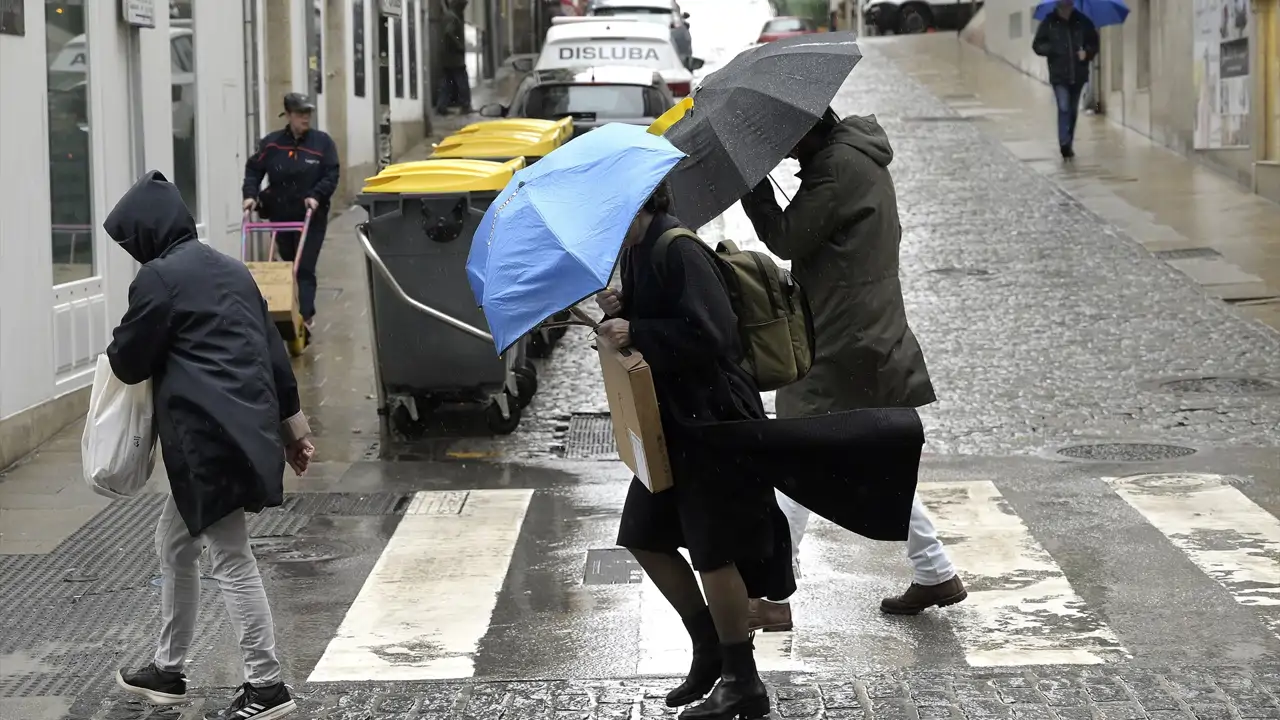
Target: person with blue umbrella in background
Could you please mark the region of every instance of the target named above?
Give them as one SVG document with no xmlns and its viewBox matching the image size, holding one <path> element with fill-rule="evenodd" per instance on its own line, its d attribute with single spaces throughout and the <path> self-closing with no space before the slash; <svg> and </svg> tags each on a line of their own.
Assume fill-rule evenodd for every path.
<svg viewBox="0 0 1280 720">
<path fill-rule="evenodd" d="M 795 591 L 787 520 L 776 502 L 775 488 L 840 526 L 874 539 L 905 541 L 923 441 L 923 425 L 912 409 L 869 410 L 798 419 L 768 420 L 754 376 L 743 367 L 742 335 L 724 272 L 714 253 L 670 213 L 675 198 L 666 177 L 686 155 L 664 138 L 636 126 L 609 124 L 576 138 L 515 175 L 490 206 L 474 236 L 467 266 L 468 278 L 500 353 L 558 312 L 576 306 L 593 295 L 606 318 L 595 326 L 599 342 L 639 351 L 651 368 L 674 484 L 655 494 L 634 477 L 627 488 L 618 536 L 683 621 L 692 641 L 692 663 L 686 679 L 665 697 L 668 707 L 687 706 L 680 720 L 755 720 L 770 716 L 770 699 L 756 667 L 748 622 L 749 598 L 785 599 Z M 621 277 L 621 292 L 607 289 L 616 267 Z"/>
<path fill-rule="evenodd" d="M 1077 8 L 1077 0 L 1051 0 L 1037 4 L 1034 16 L 1040 23 L 1033 41 L 1033 52 L 1046 58 L 1050 84 L 1053 90 L 1057 108 L 1058 140 L 1063 160 L 1069 160 L 1075 157 L 1073 146 L 1081 95 L 1089 80 L 1090 64 L 1100 50 L 1098 27 L 1121 22 L 1129 11 L 1120 0 L 1078 0 L 1082 5 Z"/>
</svg>

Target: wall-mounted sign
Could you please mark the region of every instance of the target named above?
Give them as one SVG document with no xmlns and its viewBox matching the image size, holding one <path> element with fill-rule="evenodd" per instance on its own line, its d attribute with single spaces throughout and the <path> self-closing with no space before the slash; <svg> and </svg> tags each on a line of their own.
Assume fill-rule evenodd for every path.
<svg viewBox="0 0 1280 720">
<path fill-rule="evenodd" d="M 0 0 L 0 34 L 21 36 L 25 35 L 25 0 Z"/>
<path fill-rule="evenodd" d="M 386 16 L 399 17 L 403 16 L 403 0 L 379 0 L 382 14 Z"/>
<path fill-rule="evenodd" d="M 135 27 L 146 28 L 155 28 L 155 0 L 121 0 L 122 19 L 127 24 Z"/>
</svg>

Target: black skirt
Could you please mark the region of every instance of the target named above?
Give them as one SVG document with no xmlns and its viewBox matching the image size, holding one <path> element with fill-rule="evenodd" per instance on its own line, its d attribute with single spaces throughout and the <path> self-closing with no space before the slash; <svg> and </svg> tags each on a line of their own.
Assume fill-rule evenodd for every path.
<svg viewBox="0 0 1280 720">
<path fill-rule="evenodd" d="M 755 479 L 745 480 L 737 462 L 705 448 L 681 448 L 677 444 L 669 447 L 675 484 L 670 488 L 654 495 L 636 478 L 631 482 L 623 510 L 617 543 L 625 548 L 670 553 L 686 547 L 695 571 L 713 571 L 731 564 L 738 566 L 750 597 L 782 600 L 794 593 L 795 583 L 791 561 L 790 533 L 786 518 L 778 507 L 772 486 Z"/>
</svg>

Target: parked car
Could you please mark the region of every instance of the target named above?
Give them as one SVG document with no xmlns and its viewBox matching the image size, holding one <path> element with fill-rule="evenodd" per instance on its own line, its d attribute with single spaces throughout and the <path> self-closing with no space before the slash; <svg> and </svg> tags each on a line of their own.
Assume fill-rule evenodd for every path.
<svg viewBox="0 0 1280 720">
<path fill-rule="evenodd" d="M 555 17 L 547 32 L 542 50 L 535 62 L 531 63 L 528 58 L 518 58 L 512 61 L 513 68 L 523 72 L 539 70 L 568 69 L 607 65 L 645 68 L 659 73 L 674 96 L 683 97 L 691 94 L 693 78 L 692 70 L 700 69 L 704 63 L 700 58 L 693 58 L 686 64 L 681 61 L 666 29 L 651 23 L 638 21 L 633 18 L 589 17 Z"/>
<path fill-rule="evenodd" d="M 617 122 L 647 126 L 676 103 L 660 73 L 649 69 L 626 66 L 599 66 L 534 71 L 521 80 L 509 105 L 490 104 L 480 108 L 480 116 L 489 118 L 520 117 L 554 120 L 568 116 L 573 118 L 575 137 L 606 123 Z"/>
<path fill-rule="evenodd" d="M 672 41 L 686 67 L 692 56 L 691 34 L 688 23 L 689 14 L 682 11 L 676 0 L 594 0 L 588 7 L 587 15 L 598 17 L 628 17 L 669 26 Z"/>
<path fill-rule="evenodd" d="M 958 31 L 964 28 L 977 10 L 984 4 L 981 0 L 976 3 L 968 0 L 866 0 L 863 11 L 866 26 L 881 34 L 908 34 L 923 33 L 931 30 Z"/>
<path fill-rule="evenodd" d="M 757 43 L 762 44 L 793 36 L 815 33 L 819 31 L 811 21 L 805 18 L 790 16 L 780 16 L 771 19 L 764 24 L 760 33 Z"/>
</svg>

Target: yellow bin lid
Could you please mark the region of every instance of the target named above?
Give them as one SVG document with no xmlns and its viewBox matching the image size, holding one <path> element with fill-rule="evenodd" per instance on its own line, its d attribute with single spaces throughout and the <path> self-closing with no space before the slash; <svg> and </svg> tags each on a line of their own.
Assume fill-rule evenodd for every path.
<svg viewBox="0 0 1280 720">
<path fill-rule="evenodd" d="M 458 134 L 447 137 L 435 146 L 431 158 L 470 158 L 477 159 L 526 157 L 541 158 L 561 145 L 556 133 L 530 133 L 526 132 L 482 133 Z"/>
<path fill-rule="evenodd" d="M 540 134 L 554 131 L 557 135 L 561 144 L 572 138 L 574 129 L 572 117 L 565 117 L 558 120 L 550 120 L 531 118 L 509 118 L 484 121 L 473 123 L 464 127 L 457 131 L 458 136 L 476 133 L 507 133 L 513 131 L 518 133 L 533 132 Z"/>
<path fill-rule="evenodd" d="M 692 97 L 686 97 L 664 113 L 649 126 L 647 131 L 651 134 L 659 136 L 664 135 L 667 130 L 686 115 L 688 111 L 693 105 L 693 101 Z"/>
<path fill-rule="evenodd" d="M 417 194 L 475 192 L 497 192 L 503 189 L 515 173 L 525 166 L 524 158 L 517 157 L 504 163 L 469 159 L 440 159 L 401 163 L 389 166 L 376 176 L 366 179 L 363 193 L 384 193 Z"/>
</svg>

